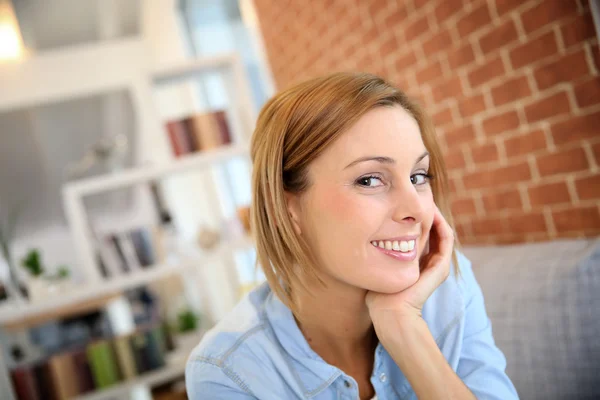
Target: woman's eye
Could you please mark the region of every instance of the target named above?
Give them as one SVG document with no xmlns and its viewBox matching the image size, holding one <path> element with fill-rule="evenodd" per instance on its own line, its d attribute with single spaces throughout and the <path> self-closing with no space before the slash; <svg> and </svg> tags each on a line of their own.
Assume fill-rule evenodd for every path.
<svg viewBox="0 0 600 400">
<path fill-rule="evenodd" d="M 382 186 L 383 184 L 382 180 L 378 177 L 374 176 L 365 176 L 367 177 L 362 177 L 357 180 L 356 182 L 359 186 L 368 187 L 375 187 Z"/>
<path fill-rule="evenodd" d="M 415 174 L 410 177 L 411 183 L 414 185 L 422 185 L 430 181 L 431 176 L 429 174 L 421 173 L 417 173 L 419 174 Z"/>
</svg>

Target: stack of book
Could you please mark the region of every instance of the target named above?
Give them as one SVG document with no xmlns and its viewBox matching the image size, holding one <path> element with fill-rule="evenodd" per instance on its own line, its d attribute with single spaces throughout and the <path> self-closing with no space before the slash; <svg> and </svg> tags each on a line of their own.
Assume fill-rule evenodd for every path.
<svg viewBox="0 0 600 400">
<path fill-rule="evenodd" d="M 101 274 L 105 277 L 114 277 L 154 265 L 157 261 L 157 244 L 152 230 L 148 228 L 139 228 L 129 231 L 112 234 L 97 238 L 96 245 L 97 253 Z"/>
<path fill-rule="evenodd" d="M 195 152 L 213 149 L 231 143 L 231 133 L 224 111 L 215 111 L 215 112 L 196 114 L 180 120 L 174 120 L 166 122 L 166 127 L 173 152 L 176 157 L 180 157 L 187 154 Z"/>
<path fill-rule="evenodd" d="M 98 340 L 91 343 L 84 349 L 72 350 L 55 355 L 41 362 L 31 365 L 23 366 L 12 370 L 11 374 L 17 398 L 21 400 L 57 400 L 70 399 L 84 393 L 109 387 L 123 381 L 133 379 L 142 374 L 164 367 L 165 363 L 166 343 L 162 325 L 126 336 L 118 337 L 108 340 Z"/>
</svg>

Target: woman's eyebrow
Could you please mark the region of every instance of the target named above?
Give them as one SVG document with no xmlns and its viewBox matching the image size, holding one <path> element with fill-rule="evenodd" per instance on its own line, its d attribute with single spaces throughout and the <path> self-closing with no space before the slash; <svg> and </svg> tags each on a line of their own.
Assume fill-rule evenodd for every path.
<svg viewBox="0 0 600 400">
<path fill-rule="evenodd" d="M 384 164 L 395 164 L 396 160 L 392 158 L 383 156 L 366 156 L 357 159 L 353 161 L 344 168 L 345 169 L 349 168 L 359 163 L 369 161 L 375 161 Z M 430 154 L 426 151 L 416 159 L 415 164 L 419 163 L 422 160 Z"/>
<path fill-rule="evenodd" d="M 429 156 L 429 154 L 426 150 L 423 154 L 416 159 L 415 164 L 416 164 L 423 160 L 424 158 Z"/>
<path fill-rule="evenodd" d="M 395 164 L 396 161 L 392 158 L 383 156 L 366 156 L 357 159 L 352 162 L 345 167 L 344 169 L 346 169 L 359 163 L 369 161 L 376 161 L 385 164 Z"/>
</svg>

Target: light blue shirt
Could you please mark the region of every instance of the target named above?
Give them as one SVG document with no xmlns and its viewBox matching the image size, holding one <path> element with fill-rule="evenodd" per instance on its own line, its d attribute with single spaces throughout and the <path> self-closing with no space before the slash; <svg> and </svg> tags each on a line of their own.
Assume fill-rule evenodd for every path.
<svg viewBox="0 0 600 400">
<path fill-rule="evenodd" d="M 266 400 L 309 399 L 321 400 L 358 399 L 358 388 L 354 379 L 339 369 L 327 363 L 311 349 L 298 327 L 290 310 L 274 294 L 267 285 L 263 284 L 254 290 L 205 336 L 189 357 L 186 369 L 186 383 L 189 400 L 212 399 L 262 399 Z M 452 368 L 478 399 L 510 400 L 519 398 L 515 389 L 505 372 L 506 361 L 501 351 L 495 346 L 490 321 L 486 313 L 482 293 L 473 274 L 470 262 L 459 252 L 460 279 L 453 274 L 429 297 L 423 308 L 423 317 L 443 354 Z M 417 399 L 408 381 L 381 344 L 377 346 L 371 382 L 379 400 Z"/>
</svg>

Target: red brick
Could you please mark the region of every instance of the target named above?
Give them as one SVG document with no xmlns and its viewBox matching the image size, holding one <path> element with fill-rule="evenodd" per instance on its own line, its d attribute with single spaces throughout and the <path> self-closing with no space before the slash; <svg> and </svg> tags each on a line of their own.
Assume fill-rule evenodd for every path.
<svg viewBox="0 0 600 400">
<path fill-rule="evenodd" d="M 502 75 L 506 72 L 502 61 L 499 57 L 495 57 L 484 64 L 472 70 L 468 75 L 469 84 L 474 88 L 497 77 Z"/>
<path fill-rule="evenodd" d="M 470 148 L 472 159 L 476 164 L 487 163 L 491 162 L 498 161 L 498 151 L 496 143 L 488 143 L 486 144 L 471 146 Z"/>
<path fill-rule="evenodd" d="M 533 207 L 545 205 L 567 203 L 571 202 L 570 196 L 566 182 L 562 181 L 560 182 L 548 183 L 528 188 L 528 194 L 530 203 Z"/>
<path fill-rule="evenodd" d="M 424 68 L 416 72 L 416 78 L 419 84 L 426 84 L 441 78 L 442 76 L 442 67 L 440 61 L 436 61 L 429 64 Z"/>
<path fill-rule="evenodd" d="M 448 56 L 448 62 L 451 68 L 454 69 L 474 62 L 475 58 L 474 52 L 471 44 L 468 42 L 460 47 L 449 51 Z"/>
<path fill-rule="evenodd" d="M 546 25 L 557 21 L 566 16 L 575 14 L 577 11 L 577 6 L 575 1 L 570 0 L 564 1 L 560 0 L 558 1 L 542 1 L 536 6 L 523 12 L 521 18 L 524 28 L 527 33 L 530 33 Z"/>
<path fill-rule="evenodd" d="M 600 199 L 600 173 L 588 177 L 578 178 L 575 183 L 577 194 L 580 200 L 587 200 Z"/>
<path fill-rule="evenodd" d="M 435 54 L 441 51 L 446 50 L 452 46 L 452 39 L 448 30 L 442 30 L 423 43 L 423 50 L 426 57 L 430 57 Z"/>
<path fill-rule="evenodd" d="M 380 54 L 382 58 L 385 58 L 387 55 L 392 54 L 398 51 L 399 47 L 398 43 L 394 35 L 390 35 L 381 45 L 380 48 Z"/>
<path fill-rule="evenodd" d="M 549 31 L 536 39 L 527 41 L 526 43 L 517 47 L 510 52 L 510 56 L 511 62 L 514 68 L 519 68 L 532 63 L 543 60 L 545 58 L 557 53 L 558 49 L 555 36 L 553 31 Z"/>
<path fill-rule="evenodd" d="M 600 70 L 600 52 L 598 44 L 595 44 L 591 46 L 591 51 L 596 69 L 596 70 Z"/>
<path fill-rule="evenodd" d="M 391 12 L 384 20 L 384 25 L 386 28 L 391 30 L 396 28 L 404 22 L 408 16 L 408 10 L 404 7 L 398 7 Z"/>
<path fill-rule="evenodd" d="M 475 189 L 495 187 L 502 185 L 512 184 L 513 185 L 518 182 L 523 182 L 531 180 L 531 173 L 530 168 L 527 162 L 521 162 L 505 167 L 501 167 L 490 170 L 473 172 L 463 176 L 463 181 L 466 189 Z"/>
<path fill-rule="evenodd" d="M 536 161 L 540 175 L 544 177 L 564 173 L 571 172 L 586 171 L 589 167 L 588 162 L 583 148 L 578 147 L 567 150 L 560 150 L 557 152 L 537 157 Z"/>
<path fill-rule="evenodd" d="M 524 111 L 527 119 L 531 123 L 557 116 L 570 113 L 570 104 L 566 92 L 562 91 L 541 99 L 525 107 Z"/>
<path fill-rule="evenodd" d="M 461 149 L 454 149 L 446 152 L 444 157 L 445 163 L 447 168 L 452 170 L 457 169 L 463 169 L 466 165 L 463 153 Z"/>
<path fill-rule="evenodd" d="M 479 42 L 484 55 L 505 46 L 518 39 L 518 34 L 514 22 L 510 19 L 480 38 Z"/>
<path fill-rule="evenodd" d="M 500 105 L 515 101 L 518 101 L 531 95 L 531 89 L 526 76 L 520 76 L 503 82 L 491 90 L 493 101 L 495 105 Z"/>
<path fill-rule="evenodd" d="M 456 224 L 455 222 L 455 227 L 456 235 L 457 235 L 459 239 L 466 236 L 467 232 L 469 232 L 471 228 L 470 227 L 470 223 L 468 222 L 457 222 Z"/>
<path fill-rule="evenodd" d="M 552 214 L 555 226 L 558 231 L 593 230 L 600 229 L 600 213 L 597 206 L 590 206 L 586 207 L 572 207 L 568 209 L 559 211 L 554 211 Z"/>
<path fill-rule="evenodd" d="M 440 127 L 453 122 L 453 118 L 451 110 L 449 107 L 445 107 L 445 108 L 439 111 L 432 116 L 435 125 Z"/>
<path fill-rule="evenodd" d="M 407 41 L 410 41 L 415 39 L 419 36 L 426 32 L 430 29 L 427 17 L 427 15 L 424 15 L 412 23 L 404 29 L 404 34 Z"/>
<path fill-rule="evenodd" d="M 596 77 L 579 83 L 573 86 L 574 93 L 576 98 L 576 102 L 579 108 L 583 108 L 595 105 L 600 103 L 600 78 Z"/>
<path fill-rule="evenodd" d="M 458 191 L 458 187 L 460 179 L 461 178 L 455 178 L 449 177 L 448 180 L 448 187 L 450 194 L 455 193 Z"/>
<path fill-rule="evenodd" d="M 445 140 L 449 148 L 459 145 L 463 143 L 472 142 L 475 138 L 475 132 L 472 125 L 466 125 L 450 131 L 445 134 Z"/>
<path fill-rule="evenodd" d="M 545 232 L 547 231 L 547 227 L 546 222 L 544 216 L 541 212 L 531 212 L 533 213 L 518 215 L 511 215 L 508 220 L 508 230 L 512 233 L 522 233 Z"/>
<path fill-rule="evenodd" d="M 569 118 L 569 120 L 552 125 L 551 129 L 553 140 L 556 145 L 561 145 L 570 142 L 579 141 L 579 140 L 596 138 L 600 136 L 600 112 L 595 112 L 595 113 L 583 116 Z"/>
<path fill-rule="evenodd" d="M 538 88 L 542 90 L 549 88 L 559 83 L 564 82 L 571 81 L 590 73 L 587 62 L 584 49 L 579 49 L 578 51 L 564 56 L 558 60 L 541 66 L 534 71 L 534 75 Z"/>
<path fill-rule="evenodd" d="M 487 3 L 483 3 L 464 16 L 458 21 L 456 26 L 461 37 L 464 37 L 475 31 L 480 28 L 485 26 L 491 23 L 492 19 L 488 7 Z"/>
<path fill-rule="evenodd" d="M 444 22 L 455 14 L 461 11 L 461 7 L 457 7 L 456 3 L 448 1 L 439 2 L 435 8 L 434 12 L 437 23 L 441 26 Z"/>
<path fill-rule="evenodd" d="M 518 136 L 509 138 L 505 140 L 504 145 L 507 157 L 512 157 L 537 151 L 546 148 L 547 144 L 545 135 L 542 130 L 538 130 L 530 132 Z"/>
<path fill-rule="evenodd" d="M 463 94 L 463 90 L 462 85 L 459 78 L 454 76 L 437 85 L 432 89 L 433 99 L 437 103 L 449 98 L 460 98 Z"/>
<path fill-rule="evenodd" d="M 494 116 L 487 119 L 483 121 L 483 128 L 486 134 L 491 135 L 499 134 L 507 132 L 516 129 L 519 125 L 519 119 L 516 111 L 512 110 L 499 115 Z"/>
<path fill-rule="evenodd" d="M 474 96 L 463 98 L 458 104 L 459 110 L 462 117 L 468 117 L 478 113 L 484 111 L 486 107 L 483 95 L 479 94 Z"/>
<path fill-rule="evenodd" d="M 597 143 L 592 146 L 592 151 L 594 155 L 595 161 L 596 159 L 596 164 L 600 165 L 600 143 Z"/>
<path fill-rule="evenodd" d="M 491 218 L 480 218 L 472 222 L 472 230 L 474 235 L 493 235 L 507 232 L 507 226 L 505 218 Z"/>
<path fill-rule="evenodd" d="M 579 44 L 596 36 L 593 20 L 591 14 L 588 12 L 584 14 L 576 16 L 571 20 L 563 25 L 561 29 L 562 38 L 566 48 Z"/>
<path fill-rule="evenodd" d="M 417 63 L 417 59 L 416 55 L 414 51 L 410 49 L 409 49 L 396 60 L 394 65 L 397 71 L 401 72 L 406 68 L 412 66 Z"/>
<path fill-rule="evenodd" d="M 524 3 L 523 2 L 522 0 L 496 0 L 495 2 L 498 15 L 500 16 L 511 11 Z"/>
<path fill-rule="evenodd" d="M 486 212 L 491 213 L 503 210 L 508 210 L 521 209 L 522 207 L 521 197 L 518 191 L 514 189 L 508 189 L 510 190 L 496 191 L 484 194 L 482 197 L 483 204 Z"/>
<path fill-rule="evenodd" d="M 473 198 L 463 198 L 461 199 L 456 199 L 451 202 L 451 208 L 453 216 L 464 215 L 472 215 L 476 214 L 476 210 L 475 203 Z"/>
<path fill-rule="evenodd" d="M 369 12 L 373 18 L 376 18 L 378 14 L 379 14 L 384 10 L 386 9 L 389 3 L 388 1 L 382 0 L 374 0 L 367 2 Z"/>
</svg>

